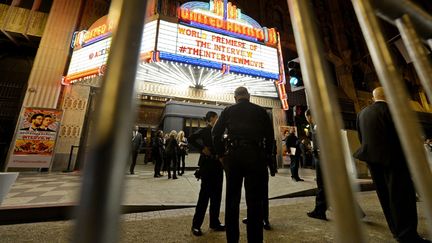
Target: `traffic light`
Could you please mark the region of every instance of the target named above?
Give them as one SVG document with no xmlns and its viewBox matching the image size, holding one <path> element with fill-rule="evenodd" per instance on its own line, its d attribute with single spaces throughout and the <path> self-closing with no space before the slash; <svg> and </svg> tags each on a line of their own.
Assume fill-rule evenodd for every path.
<svg viewBox="0 0 432 243">
<path fill-rule="evenodd" d="M 288 67 L 288 73 L 290 77 L 289 80 L 291 91 L 296 91 L 304 88 L 304 86 L 302 78 L 300 64 L 298 61 L 292 60 L 293 61 L 289 61 L 287 65 Z"/>
</svg>

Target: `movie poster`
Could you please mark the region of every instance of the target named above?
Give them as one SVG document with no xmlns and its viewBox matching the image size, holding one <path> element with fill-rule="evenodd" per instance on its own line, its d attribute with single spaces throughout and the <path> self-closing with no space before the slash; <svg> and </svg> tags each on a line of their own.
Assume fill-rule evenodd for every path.
<svg viewBox="0 0 432 243">
<path fill-rule="evenodd" d="M 20 118 L 19 125 L 15 135 L 15 140 L 10 153 L 8 167 L 33 168 L 49 168 L 54 154 L 55 144 L 62 116 L 62 111 L 51 109 L 28 108 L 24 108 L 23 112 Z"/>
</svg>

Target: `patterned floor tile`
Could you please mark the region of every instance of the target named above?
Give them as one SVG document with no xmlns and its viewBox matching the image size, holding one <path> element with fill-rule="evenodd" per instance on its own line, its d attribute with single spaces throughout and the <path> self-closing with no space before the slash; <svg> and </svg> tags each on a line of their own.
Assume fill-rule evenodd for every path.
<svg viewBox="0 0 432 243">
<path fill-rule="evenodd" d="M 57 202 L 65 196 L 59 195 L 61 196 L 55 195 L 57 196 L 40 196 L 28 202 L 29 204 L 34 203 L 55 203 Z"/>
<path fill-rule="evenodd" d="M 66 191 L 53 191 L 55 190 L 47 192 L 41 194 L 41 196 L 64 196 L 72 192 Z"/>
<path fill-rule="evenodd" d="M 45 192 L 50 191 L 56 188 L 57 187 L 47 187 L 39 186 L 39 187 L 28 190 L 26 191 L 29 192 Z"/>
<path fill-rule="evenodd" d="M 45 192 L 37 191 L 31 191 L 33 192 L 26 191 L 28 192 L 24 192 L 20 193 L 14 197 L 36 197 L 40 196 Z"/>
<path fill-rule="evenodd" d="M 6 198 L 2 203 L 2 205 L 25 205 L 25 204 L 38 197 L 14 197 L 12 198 Z"/>
</svg>

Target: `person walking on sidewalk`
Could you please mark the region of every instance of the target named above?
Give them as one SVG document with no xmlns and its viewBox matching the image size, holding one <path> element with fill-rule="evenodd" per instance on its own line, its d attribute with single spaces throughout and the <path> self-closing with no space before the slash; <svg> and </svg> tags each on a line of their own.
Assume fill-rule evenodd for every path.
<svg viewBox="0 0 432 243">
<path fill-rule="evenodd" d="M 130 174 L 135 174 L 134 171 L 136 165 L 137 157 L 143 141 L 143 138 L 140 132 L 138 131 L 139 127 L 137 126 L 135 126 L 132 133 L 132 146 L 131 150 L 132 162 L 130 166 Z"/>
<path fill-rule="evenodd" d="M 165 152 L 166 156 L 166 167 L 168 171 L 168 179 L 171 179 L 171 170 L 173 173 L 172 179 L 177 179 L 177 166 L 178 162 L 177 162 L 179 150 L 179 146 L 177 142 L 177 132 L 173 129 L 169 134 L 169 136 L 166 142 Z"/>
<path fill-rule="evenodd" d="M 218 117 L 217 112 L 209 111 L 204 118 L 208 126 L 198 131 L 189 137 L 189 142 L 200 151 L 200 156 L 198 164 L 199 166 L 199 171 L 201 182 L 201 186 L 192 225 L 192 233 L 197 236 L 202 235 L 201 226 L 203 222 L 209 201 L 210 201 L 210 228 L 216 231 L 225 231 L 225 226 L 219 220 L 220 207 L 222 195 L 223 175 L 223 169 L 221 164 L 218 160 L 215 152 L 211 135 L 211 131 Z"/>
<path fill-rule="evenodd" d="M 178 175 L 182 176 L 184 174 L 185 168 L 185 158 L 187 154 L 188 145 L 188 141 L 184 135 L 184 133 L 183 131 L 179 131 L 177 139 L 178 141 L 179 146 L 178 163 L 177 167 L 178 173 Z"/>
<path fill-rule="evenodd" d="M 285 141 L 287 151 L 290 157 L 290 164 L 291 176 L 292 180 L 297 181 L 295 182 L 303 181 L 305 181 L 304 180 L 300 178 L 298 172 L 299 168 L 300 150 L 298 144 L 298 139 L 296 135 L 295 134 L 295 129 L 291 126 L 290 131 L 290 132 Z"/>
<path fill-rule="evenodd" d="M 163 163 L 164 155 L 164 146 L 163 135 L 163 131 L 159 130 L 158 130 L 153 140 L 152 145 L 152 155 L 153 159 L 155 162 L 154 172 L 154 176 L 155 178 L 163 176 L 161 174 L 161 168 L 164 162 Z"/>
<path fill-rule="evenodd" d="M 373 95 L 374 103 L 363 109 L 357 116 L 357 129 L 361 147 L 354 153 L 354 157 L 366 162 L 369 168 L 373 180 L 376 186 L 376 191 L 388 225 L 393 236 L 398 242 L 405 243 L 410 243 L 431 242 L 420 237 L 417 232 L 417 227 L 418 221 L 416 203 L 416 195 L 414 187 L 400 141 L 393 122 L 386 100 L 383 87 L 379 87 L 373 90 Z"/>
</svg>

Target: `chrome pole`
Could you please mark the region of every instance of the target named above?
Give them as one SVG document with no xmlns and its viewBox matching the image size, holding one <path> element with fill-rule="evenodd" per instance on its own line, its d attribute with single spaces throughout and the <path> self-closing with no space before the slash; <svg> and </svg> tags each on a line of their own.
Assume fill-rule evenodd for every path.
<svg viewBox="0 0 432 243">
<path fill-rule="evenodd" d="M 140 46 L 143 30 L 147 1 L 137 0 L 112 0 L 109 18 L 119 25 L 113 32 L 111 50 L 108 59 L 108 65 L 102 88 L 102 92 L 98 100 L 97 118 L 95 123 L 90 152 L 86 159 L 80 199 L 73 238 L 73 242 L 86 243 L 109 243 L 118 241 L 120 206 L 123 195 L 122 191 L 126 165 L 129 155 L 131 139 L 131 129 L 134 116 L 134 90 L 135 78 L 139 57 Z"/>
<path fill-rule="evenodd" d="M 295 36 L 296 45 L 299 54 L 302 73 L 305 80 L 305 85 L 309 101 L 312 107 L 312 111 L 318 127 L 318 140 L 321 151 L 325 151 L 320 156 L 320 161 L 322 165 L 326 193 L 335 214 L 336 232 L 336 242 L 365 242 L 363 231 L 360 222 L 354 199 L 350 180 L 345 163 L 344 154 L 344 147 L 342 143 L 341 128 L 342 121 L 338 105 L 331 84 L 331 77 L 325 63 L 323 56 L 323 49 L 319 40 L 310 5 L 310 1 L 300 0 L 288 0 L 289 9 Z"/>
<path fill-rule="evenodd" d="M 405 14 L 409 16 L 412 22 L 416 27 L 417 32 L 419 36 L 423 39 L 428 39 L 432 38 L 432 16 L 427 12 L 411 1 L 405 0 L 378 0 L 372 2 L 376 12 L 377 16 L 390 23 L 391 24 L 396 25 L 394 20 L 395 20 L 401 17 Z"/>
<path fill-rule="evenodd" d="M 423 44 L 418 36 L 414 26 L 409 16 L 405 15 L 400 18 L 396 20 L 396 24 L 401 34 L 404 43 L 407 49 L 410 56 L 414 63 L 414 66 L 416 70 L 420 80 L 430 100 L 432 100 L 432 67 L 426 52 Z"/>
<path fill-rule="evenodd" d="M 402 80 L 394 64 L 389 50 L 387 46 L 370 2 L 367 0 L 352 0 L 352 2 L 375 67 L 382 85 L 385 91 L 391 113 L 393 119 L 403 147 L 404 152 L 414 183 L 424 202 L 426 216 L 432 224 L 432 190 L 429 189 L 432 185 L 432 175 L 427 160 L 421 137 L 421 131 L 415 113 L 410 109 L 408 95 L 406 91 Z M 429 224 L 429 231 L 432 232 L 431 224 Z"/>
</svg>

